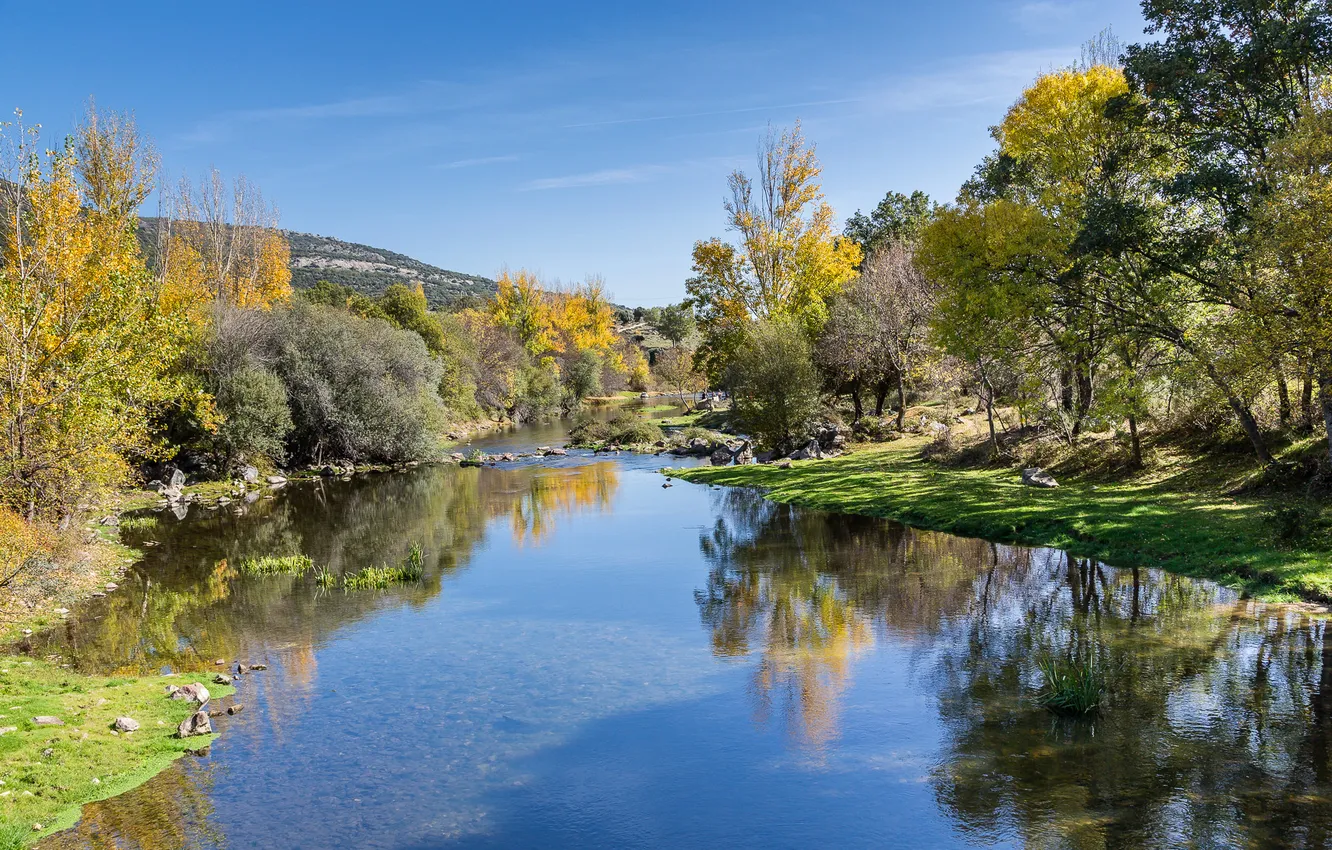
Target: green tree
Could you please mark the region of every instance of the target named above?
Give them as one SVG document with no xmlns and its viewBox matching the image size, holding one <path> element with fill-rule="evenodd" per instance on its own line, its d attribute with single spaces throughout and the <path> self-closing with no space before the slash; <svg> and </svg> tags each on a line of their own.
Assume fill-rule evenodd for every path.
<svg viewBox="0 0 1332 850">
<path fill-rule="evenodd" d="M 888 245 L 899 242 L 912 243 L 934 215 L 936 206 L 925 192 L 917 190 L 908 195 L 897 192 L 889 192 L 870 214 L 866 215 L 859 210 L 845 223 L 844 235 L 859 246 L 864 257 L 868 257 L 876 251 Z"/>
<path fill-rule="evenodd" d="M 678 305 L 671 305 L 660 309 L 657 317 L 653 322 L 654 329 L 665 338 L 671 342 L 673 347 L 677 346 L 694 333 L 696 326 L 692 307 L 686 302 Z"/>
<path fill-rule="evenodd" d="M 793 317 L 779 317 L 755 323 L 730 364 L 726 380 L 734 399 L 734 413 L 740 427 L 766 445 L 780 451 L 788 450 L 807 436 L 820 407 L 820 386 L 811 346 L 801 326 Z"/>
</svg>

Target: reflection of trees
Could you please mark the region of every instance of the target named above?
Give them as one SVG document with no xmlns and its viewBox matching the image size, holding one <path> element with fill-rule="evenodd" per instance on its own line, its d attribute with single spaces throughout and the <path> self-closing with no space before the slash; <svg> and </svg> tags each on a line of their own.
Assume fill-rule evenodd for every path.
<svg viewBox="0 0 1332 850">
<path fill-rule="evenodd" d="M 1183 578 L 1143 571 L 1115 570 L 1050 551 L 1018 549 L 905 529 L 875 520 L 817 514 L 766 503 L 751 493 L 722 494 L 720 521 L 701 541 L 712 571 L 696 598 L 717 655 L 756 655 L 757 712 L 763 717 L 775 701 L 793 730 L 816 746 L 836 735 L 838 699 L 850 680 L 854 652 L 878 635 L 909 643 L 921 654 L 918 676 L 938 693 L 946 750 L 932 778 L 938 801 L 971 840 L 1072 848 L 1238 845 L 1332 847 L 1332 629 L 1293 610 L 1235 601 L 1227 592 Z M 1093 656 L 1108 670 L 1109 705 L 1097 721 L 1056 721 L 1031 699 L 1041 682 L 1036 665 L 1043 656 Z"/>
<path fill-rule="evenodd" d="M 619 485 L 614 463 L 600 463 L 563 468 L 465 470 L 454 467 L 421 468 L 409 474 L 365 477 L 346 482 L 316 482 L 246 506 L 244 516 L 225 510 L 197 514 L 178 526 L 165 519 L 158 541 L 112 595 L 89 604 L 51 637 L 57 650 L 69 652 L 83 669 L 130 672 L 163 668 L 211 669 L 215 660 L 267 658 L 283 661 L 276 672 L 306 685 L 314 673 L 314 646 L 329 632 L 388 606 L 424 603 L 439 593 L 443 577 L 465 566 L 492 520 L 508 518 L 515 541 L 538 543 L 549 535 L 558 516 L 605 506 Z M 247 578 L 228 567 L 254 556 L 303 552 L 318 565 L 338 573 L 403 559 L 413 543 L 422 543 L 428 558 L 426 581 L 373 594 L 319 590 L 312 575 Z"/>
<path fill-rule="evenodd" d="M 914 534 L 900 527 L 865 518 L 808 512 L 767 502 L 751 492 L 730 491 L 720 494 L 722 512 L 714 529 L 702 539 L 702 551 L 712 566 L 706 588 L 695 593 L 702 617 L 711 630 L 715 654 L 730 656 L 760 654 L 755 676 L 756 712 L 762 720 L 776 709 L 792 733 L 817 747 L 836 737 L 838 699 L 848 683 L 851 657 L 874 640 L 874 620 L 894 630 L 912 632 L 936 630 L 943 617 L 967 604 L 977 556 L 989 552 L 988 544 L 963 541 L 963 547 L 943 545 L 950 538 Z"/>
<path fill-rule="evenodd" d="M 220 832 L 208 823 L 213 809 L 209 794 L 212 778 L 207 768 L 189 765 L 182 759 L 130 794 L 84 806 L 78 827 L 55 835 L 40 843 L 41 850 L 73 850 L 79 848 L 102 850 L 176 850 L 180 847 L 206 845 L 223 846 L 225 842 Z"/>
</svg>

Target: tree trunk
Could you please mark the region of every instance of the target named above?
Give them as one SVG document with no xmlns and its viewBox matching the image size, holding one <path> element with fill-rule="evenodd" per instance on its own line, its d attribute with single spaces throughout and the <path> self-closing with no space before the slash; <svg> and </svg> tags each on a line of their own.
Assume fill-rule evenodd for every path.
<svg viewBox="0 0 1332 850">
<path fill-rule="evenodd" d="M 882 417 L 884 407 L 889 390 L 889 382 L 885 380 L 879 383 L 876 387 L 875 417 Z"/>
<path fill-rule="evenodd" d="M 995 426 L 994 407 L 994 389 L 986 377 L 983 384 L 986 391 L 986 400 L 987 420 L 989 432 L 991 454 L 992 458 L 998 455 L 998 448 L 997 435 Z"/>
<path fill-rule="evenodd" d="M 851 384 L 850 393 L 853 403 L 855 421 L 859 421 L 863 415 L 863 410 L 859 382 L 857 381 Z"/>
<path fill-rule="evenodd" d="M 903 375 L 899 372 L 897 379 L 898 411 L 897 416 L 897 426 L 899 431 L 905 431 L 906 403 L 905 388 Z"/>
<path fill-rule="evenodd" d="M 1303 421 L 1302 425 L 1305 433 L 1312 433 L 1314 428 L 1313 395 L 1313 389 L 1315 378 L 1312 357 L 1305 364 L 1302 387 L 1301 412 Z"/>
<path fill-rule="evenodd" d="M 1132 462 L 1135 467 L 1143 466 L 1140 436 L 1135 415 L 1131 412 L 1128 417 L 1128 421 L 1131 438 L 1132 454 Z"/>
<path fill-rule="evenodd" d="M 1231 388 L 1229 384 L 1221 375 L 1211 360 L 1200 358 L 1210 378 L 1222 390 L 1253 447 L 1257 459 L 1264 464 L 1270 464 L 1275 460 L 1266 445 L 1260 429 L 1248 406 Z"/>
<path fill-rule="evenodd" d="M 1073 421 L 1071 431 L 1072 442 L 1076 442 L 1081 433 L 1083 423 L 1090 411 L 1093 401 L 1093 390 L 1092 379 L 1085 366 L 1080 365 L 1074 373 L 1076 394 L 1076 405 L 1073 411 Z"/>
<path fill-rule="evenodd" d="M 1332 369 L 1322 368 L 1319 374 L 1320 400 L 1326 432 L 1329 451 L 1328 452 L 1329 464 L 1332 465 Z"/>
<path fill-rule="evenodd" d="M 1059 376 L 1060 378 L 1060 401 L 1062 410 L 1067 414 L 1072 414 L 1074 407 L 1073 377 L 1071 368 L 1066 367 L 1061 369 Z"/>
<path fill-rule="evenodd" d="M 1289 387 L 1283 371 L 1278 368 L 1276 379 L 1278 393 L 1280 422 L 1283 429 L 1289 428 L 1293 415 Z"/>
</svg>

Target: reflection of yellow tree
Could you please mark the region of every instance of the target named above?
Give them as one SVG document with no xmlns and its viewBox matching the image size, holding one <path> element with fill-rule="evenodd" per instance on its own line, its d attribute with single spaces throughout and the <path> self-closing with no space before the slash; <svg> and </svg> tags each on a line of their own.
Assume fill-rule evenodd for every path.
<svg viewBox="0 0 1332 850">
<path fill-rule="evenodd" d="M 837 736 L 840 699 L 848 684 L 854 655 L 872 643 L 876 620 L 891 629 L 917 634 L 939 630 L 942 620 L 972 607 L 974 586 L 994 556 L 990 544 L 912 531 L 873 519 L 822 514 L 771 504 L 755 494 L 732 490 L 720 496 L 723 519 L 702 541 L 703 554 L 714 564 L 706 589 L 695 594 L 705 623 L 711 627 L 714 653 L 727 656 L 759 655 L 754 688 L 756 717 L 765 722 L 777 710 L 791 734 L 818 748 Z"/>
<path fill-rule="evenodd" d="M 551 533 L 556 518 L 594 509 L 605 509 L 618 486 L 618 466 L 611 461 L 564 468 L 543 470 L 535 474 L 525 470 L 518 471 L 518 486 L 506 492 L 501 492 L 494 507 L 497 513 L 509 513 L 514 543 L 521 544 L 529 541 L 540 544 Z"/>
<path fill-rule="evenodd" d="M 763 581 L 764 590 L 758 603 L 769 610 L 764 629 L 763 655 L 755 674 L 758 719 L 764 723 L 772 713 L 774 697 L 779 701 L 786 728 L 799 735 L 807 743 L 819 748 L 836 737 L 838 728 L 838 704 L 849 680 L 850 661 L 855 652 L 868 646 L 873 638 L 870 619 L 854 607 L 837 588 L 817 584 L 811 589 L 779 581 Z"/>
</svg>

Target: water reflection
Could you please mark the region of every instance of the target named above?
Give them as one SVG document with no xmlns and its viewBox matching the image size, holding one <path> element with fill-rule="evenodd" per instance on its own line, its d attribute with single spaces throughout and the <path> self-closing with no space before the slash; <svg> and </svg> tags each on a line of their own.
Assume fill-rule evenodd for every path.
<svg viewBox="0 0 1332 850">
<path fill-rule="evenodd" d="M 718 656 L 754 655 L 754 713 L 766 719 L 775 701 L 787 730 L 805 746 L 823 749 L 838 736 L 839 703 L 856 669 L 850 658 L 877 639 L 909 647 L 917 685 L 937 694 L 943 746 L 930 779 L 938 802 L 969 842 L 985 844 L 1012 841 L 1032 847 L 1257 846 L 1326 847 L 1332 840 L 1329 733 L 1332 729 L 1332 629 L 1296 610 L 1241 601 L 1228 591 L 1168 574 L 1111 568 L 1048 550 L 1028 550 L 909 530 L 873 520 L 815 513 L 761 502 L 754 493 L 720 494 L 717 524 L 700 542 L 712 569 L 696 601 Z M 1108 671 L 1109 705 L 1094 721 L 1056 721 L 1035 703 L 1039 659 L 1091 653 Z"/>
<path fill-rule="evenodd" d="M 610 461 L 557 468 L 464 469 L 448 466 L 423 468 L 407 473 L 295 486 L 279 497 L 253 502 L 241 516 L 227 510 L 198 511 L 179 526 L 166 519 L 155 543 L 113 594 L 85 605 L 59 631 L 47 635 L 48 650 L 70 655 L 81 669 L 123 673 L 211 668 L 216 660 L 275 658 L 294 685 L 309 681 L 316 665 L 314 646 L 333 630 L 391 606 L 421 606 L 439 594 L 444 578 L 465 566 L 493 521 L 506 519 L 513 541 L 538 546 L 562 518 L 607 507 L 619 484 L 619 467 Z M 319 566 L 338 573 L 402 559 L 413 543 L 422 543 L 427 559 L 426 581 L 375 593 L 347 593 L 317 588 L 313 575 L 244 577 L 232 568 L 247 558 L 273 554 L 305 553 Z"/>
</svg>

